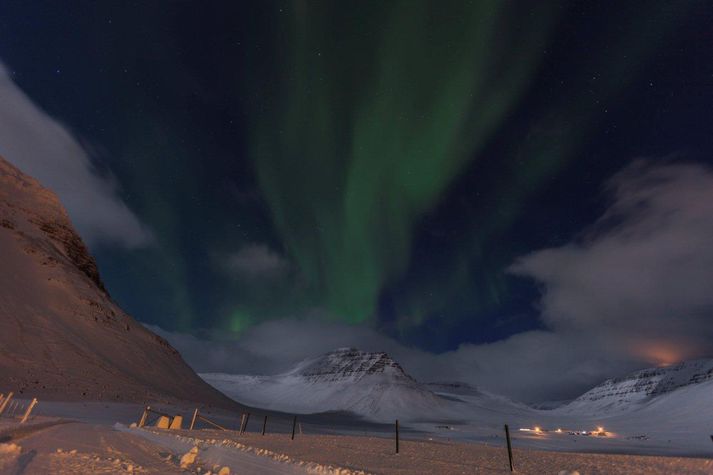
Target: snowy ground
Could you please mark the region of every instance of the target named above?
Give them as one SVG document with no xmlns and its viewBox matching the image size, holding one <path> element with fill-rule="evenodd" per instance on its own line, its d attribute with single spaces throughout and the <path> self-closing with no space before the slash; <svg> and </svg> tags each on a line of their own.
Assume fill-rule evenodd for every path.
<svg viewBox="0 0 713 475">
<path fill-rule="evenodd" d="M 551 410 L 539 410 L 490 394 L 471 389 L 457 394 L 436 392 L 448 403 L 433 410 L 402 411 L 399 418 L 403 429 L 414 437 L 488 443 L 504 439 L 503 425 L 508 423 L 519 446 L 536 449 L 581 452 L 708 457 L 713 456 L 713 424 L 713 405 L 709 403 L 713 388 L 713 380 L 681 388 L 645 402 L 597 411 L 574 411 L 567 407 Z M 335 418 L 310 422 L 314 416 L 300 416 L 311 425 L 310 433 L 368 434 L 377 436 L 393 432 L 393 418 L 386 423 L 368 423 L 364 421 L 335 427 Z M 406 407 L 412 393 L 406 390 L 403 395 L 391 398 L 390 406 L 396 413 L 399 406 L 392 401 L 397 398 Z M 606 437 L 580 434 L 595 431 L 600 427 L 604 428 Z M 258 400 L 237 400 L 241 402 L 257 404 Z M 275 407 L 275 400 L 267 400 L 268 405 Z M 540 427 L 541 431 L 520 431 Z M 287 393 L 297 397 L 293 389 Z"/>
<path fill-rule="evenodd" d="M 507 473 L 507 454 L 500 421 L 508 414 L 495 409 L 491 419 L 478 424 L 436 426 L 425 422 L 403 427 L 400 455 L 394 454 L 393 426 L 368 423 L 340 414 L 299 416 L 294 441 L 290 437 L 292 419 L 286 414 L 256 412 L 251 415 L 246 434 L 230 431 L 209 430 L 204 423 L 195 431 L 169 431 L 152 428 L 139 429 L 128 426 L 139 418 L 143 408 L 138 405 L 110 403 L 74 403 L 40 402 L 37 413 L 27 425 L 21 427 L 16 419 L 0 418 L 0 473 L 18 474 L 79 473 L 218 473 L 220 469 L 242 474 L 351 473 L 407 474 L 448 473 Z M 613 433 L 611 437 L 572 436 L 565 433 L 545 432 L 538 434 L 518 431 L 518 425 L 512 425 L 516 468 L 519 473 L 623 473 L 713 473 L 713 460 L 703 458 L 658 457 L 610 454 L 616 452 L 667 452 L 667 445 L 652 431 L 649 439 L 628 439 Z M 239 426 L 239 414 L 205 414 L 232 430 Z M 185 427 L 192 411 L 190 407 L 159 407 L 166 412 L 184 415 Z M 713 446 L 708 438 L 710 447 L 701 446 L 699 456 L 711 457 Z M 260 435 L 264 414 L 268 415 L 267 436 Z M 510 413 L 510 417 L 523 422 L 522 414 Z M 460 439 L 476 441 L 464 443 Z M 542 429 L 553 428 L 543 424 Z"/>
<path fill-rule="evenodd" d="M 470 403 L 471 411 L 463 414 L 463 419 L 440 424 L 429 422 L 413 422 L 408 426 L 431 434 L 433 438 L 485 442 L 503 439 L 503 424 L 508 423 L 519 446 L 537 449 L 561 451 L 702 457 L 713 457 L 713 423 L 713 406 L 708 402 L 713 391 L 713 381 L 683 388 L 640 405 L 633 406 L 621 411 L 610 410 L 597 413 L 578 413 L 567 410 L 540 410 L 503 404 L 480 405 L 475 397 Z M 578 433 L 596 431 L 599 426 L 607 432 L 605 437 L 590 435 L 574 435 Z M 540 432 L 519 430 L 541 428 Z"/>
</svg>

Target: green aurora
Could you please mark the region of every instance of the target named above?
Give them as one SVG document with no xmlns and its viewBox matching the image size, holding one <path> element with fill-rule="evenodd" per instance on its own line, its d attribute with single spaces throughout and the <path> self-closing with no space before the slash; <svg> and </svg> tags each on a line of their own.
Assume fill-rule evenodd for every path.
<svg viewBox="0 0 713 475">
<path fill-rule="evenodd" d="M 109 165 L 124 188 L 124 200 L 152 229 L 156 245 L 129 253 L 102 248 L 98 257 L 114 296 L 142 320 L 180 331 L 210 330 L 239 333 L 265 321 L 287 317 L 322 318 L 367 324 L 407 342 L 445 349 L 459 338 L 478 340 L 481 323 L 492 330 L 483 338 L 494 338 L 538 324 L 522 310 L 535 296 L 510 306 L 520 291 L 505 270 L 517 257 L 537 248 L 556 244 L 549 236 L 570 236 L 587 222 L 560 225 L 547 222 L 549 209 L 534 209 L 552 184 L 583 176 L 581 166 L 593 170 L 592 189 L 632 157 L 625 138 L 618 138 L 619 149 L 600 166 L 589 143 L 606 141 L 601 130 L 626 115 L 628 94 L 650 82 L 641 72 L 674 36 L 688 12 L 683 3 L 623 8 L 612 19 L 597 6 L 554 1 L 523 5 L 500 1 L 409 1 L 270 1 L 239 5 L 227 16 L 223 7 L 208 8 L 199 23 L 190 8 L 168 18 L 160 5 L 144 9 L 138 30 L 132 17 L 113 22 L 124 27 L 125 50 L 117 57 L 101 55 L 98 70 L 115 71 L 112 89 L 124 91 L 109 104 L 99 140 L 117 158 Z M 225 270 L 226 257 L 254 245 L 262 245 L 287 263 L 277 279 L 250 279 Z M 99 130 L 88 110 L 67 119 L 81 130 Z M 509 329 L 493 330 L 492 320 L 513 313 L 523 317 Z M 38 83 L 33 94 L 47 93 L 49 102 L 59 95 Z M 105 101 L 105 85 L 95 91 L 94 101 Z M 539 222 L 526 221 L 531 213 L 541 218 Z M 568 212 L 555 211 L 561 222 Z M 435 232 L 448 237 L 430 239 Z"/>
<path fill-rule="evenodd" d="M 502 1 L 459 3 L 444 11 L 437 2 L 381 2 L 347 11 L 340 6 L 298 2 L 293 10 L 286 12 L 285 36 L 278 46 L 284 55 L 284 67 L 277 68 L 274 95 L 264 101 L 255 130 L 253 154 L 261 186 L 266 195 L 277 227 L 309 287 L 323 298 L 329 311 L 349 322 L 364 321 L 372 317 L 380 290 L 403 272 L 409 262 L 413 229 L 417 220 L 436 205 L 446 189 L 502 123 L 522 95 L 541 60 L 556 14 L 547 6 L 534 7 L 526 21 L 511 12 Z"/>
</svg>

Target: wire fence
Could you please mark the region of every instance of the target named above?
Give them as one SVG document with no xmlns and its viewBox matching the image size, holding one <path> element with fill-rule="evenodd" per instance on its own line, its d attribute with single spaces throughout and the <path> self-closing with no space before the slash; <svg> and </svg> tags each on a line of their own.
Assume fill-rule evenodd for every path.
<svg viewBox="0 0 713 475">
<path fill-rule="evenodd" d="M 18 420 L 22 425 L 33 418 L 32 413 L 39 401 L 35 398 L 28 400 L 14 399 L 14 392 L 5 393 L 0 394 L 0 418 Z"/>
<path fill-rule="evenodd" d="M 432 440 L 432 434 L 400 426 L 398 420 L 388 423 L 378 423 L 355 419 L 353 415 L 338 412 L 314 414 L 292 414 L 248 408 L 240 412 L 232 412 L 208 407 L 188 409 L 166 404 L 160 404 L 155 406 L 145 406 L 136 419 L 132 426 L 181 431 L 185 435 L 199 437 L 204 436 L 215 437 L 214 432 L 225 432 L 225 438 L 239 441 L 241 437 L 249 438 L 267 436 L 277 436 L 293 440 L 312 435 L 322 436 L 329 435 L 370 437 L 383 440 L 383 448 L 397 456 L 402 448 L 402 442 Z M 21 424 L 34 419 L 39 415 L 43 417 L 57 417 L 49 407 L 39 411 L 34 410 L 38 403 L 37 399 L 17 399 L 11 391 L 8 395 L 0 394 L 0 420 L 12 421 Z M 513 457 L 508 427 L 505 426 L 503 449 L 507 448 L 507 459 L 513 471 Z M 111 410 L 107 410 L 107 416 L 111 418 Z"/>
</svg>

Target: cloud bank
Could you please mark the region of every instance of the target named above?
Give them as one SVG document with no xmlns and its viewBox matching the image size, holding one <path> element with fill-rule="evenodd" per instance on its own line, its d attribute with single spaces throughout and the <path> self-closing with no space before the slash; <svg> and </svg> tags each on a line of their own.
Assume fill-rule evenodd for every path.
<svg viewBox="0 0 713 475">
<path fill-rule="evenodd" d="M 82 237 L 92 246 L 98 243 L 117 244 L 130 248 L 146 245 L 151 239 L 151 234 L 120 198 L 117 194 L 117 185 L 111 176 L 103 176 L 97 173 L 86 150 L 65 126 L 39 108 L 12 80 L 6 67 L 0 63 L 0 154 L 23 171 L 34 177 L 58 195 Z"/>
<path fill-rule="evenodd" d="M 277 278 L 282 276 L 289 271 L 289 262 L 284 258 L 270 249 L 269 247 L 263 244 L 250 244 L 243 247 L 236 252 L 225 257 L 223 264 L 227 271 L 239 277 L 246 278 L 271 279 Z"/>
<path fill-rule="evenodd" d="M 614 200 L 602 218 L 575 243 L 559 248 L 539 251 L 522 258 L 511 269 L 514 273 L 534 279 L 545 287 L 541 303 L 542 317 L 547 326 L 558 333 L 575 332 L 596 340 L 603 350 L 619 350 L 631 356 L 661 365 L 711 352 L 713 331 L 713 190 L 713 171 L 699 165 L 687 164 L 653 166 L 639 160 L 612 178 L 606 187 Z"/>
<path fill-rule="evenodd" d="M 698 164 L 675 164 L 655 165 L 639 160 L 612 177 L 604 188 L 611 202 L 600 219 L 569 244 L 556 248 L 540 250 L 519 258 L 507 272 L 534 280 L 543 290 L 538 306 L 545 330 L 523 332 L 490 344 L 462 344 L 457 350 L 437 355 L 409 348 L 366 327 L 288 319 L 264 323 L 245 332 L 236 340 L 210 341 L 159 331 L 172 342 L 198 371 L 220 371 L 240 373 L 274 373 L 285 370 L 300 359 L 342 346 L 389 352 L 414 376 L 422 380 L 461 380 L 526 402 L 573 397 L 605 379 L 642 367 L 713 354 L 713 171 Z"/>
</svg>

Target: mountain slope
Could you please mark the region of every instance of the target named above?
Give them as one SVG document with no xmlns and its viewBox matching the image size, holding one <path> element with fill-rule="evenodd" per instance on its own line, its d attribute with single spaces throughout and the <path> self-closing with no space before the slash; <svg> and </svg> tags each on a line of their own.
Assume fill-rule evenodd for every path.
<svg viewBox="0 0 713 475">
<path fill-rule="evenodd" d="M 592 413 L 610 411 L 627 411 L 667 394 L 684 387 L 697 385 L 709 381 L 713 381 L 713 359 L 700 359 L 684 362 L 665 367 L 644 369 L 623 377 L 610 379 L 588 391 L 573 401 L 557 410 L 563 412 Z"/>
<path fill-rule="evenodd" d="M 229 406 L 234 404 L 201 380 L 165 340 L 149 331 L 126 314 L 113 302 L 103 285 L 95 262 L 73 227 L 56 195 L 0 157 L 0 391 L 45 398 L 134 401 L 157 400 L 163 401 L 186 400 Z"/>
<path fill-rule="evenodd" d="M 216 373 L 201 374 L 202 378 L 234 399 L 243 403 L 269 409 L 300 413 L 308 413 L 332 411 L 350 411 L 372 420 L 390 421 L 397 417 L 412 419 L 431 416 L 445 409 L 447 401 L 435 394 L 406 374 L 398 364 L 385 353 L 360 351 L 352 348 L 343 348 L 303 361 L 287 373 L 274 376 L 251 376 Z"/>
</svg>

